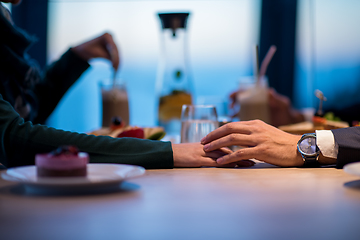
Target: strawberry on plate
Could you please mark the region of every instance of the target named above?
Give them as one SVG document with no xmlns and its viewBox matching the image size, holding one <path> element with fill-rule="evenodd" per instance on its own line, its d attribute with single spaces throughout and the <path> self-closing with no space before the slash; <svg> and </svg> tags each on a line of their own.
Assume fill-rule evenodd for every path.
<svg viewBox="0 0 360 240">
<path fill-rule="evenodd" d="M 144 130 L 141 128 L 133 128 L 131 129 L 122 131 L 121 133 L 117 135 L 118 138 L 127 137 L 137 138 L 144 139 Z"/>
</svg>

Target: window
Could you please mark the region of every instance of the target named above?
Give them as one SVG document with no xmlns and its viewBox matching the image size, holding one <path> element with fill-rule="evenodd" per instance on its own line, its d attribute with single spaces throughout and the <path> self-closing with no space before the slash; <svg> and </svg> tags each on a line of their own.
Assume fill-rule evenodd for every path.
<svg viewBox="0 0 360 240">
<path fill-rule="evenodd" d="M 355 0 L 344 1 L 336 0 L 329 1 L 325 0 L 298 0 L 298 11 L 297 56 L 296 62 L 295 105 L 300 108 L 307 107 L 318 107 L 318 102 L 314 95 L 316 89 L 322 90 L 328 101 L 324 105 L 324 109 L 338 109 L 360 102 L 360 43 L 359 45 L 360 31 L 358 24 L 360 21 L 360 15 L 357 13 L 360 8 L 360 2 Z"/>
</svg>

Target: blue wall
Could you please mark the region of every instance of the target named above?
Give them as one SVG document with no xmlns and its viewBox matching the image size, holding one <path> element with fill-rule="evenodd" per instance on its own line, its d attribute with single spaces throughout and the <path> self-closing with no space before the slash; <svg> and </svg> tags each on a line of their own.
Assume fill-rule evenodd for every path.
<svg viewBox="0 0 360 240">
<path fill-rule="evenodd" d="M 69 1 L 49 1 L 49 10 L 48 58 L 50 62 L 56 59 L 69 47 L 96 36 L 106 31 L 111 32 L 120 48 L 122 60 L 118 77 L 126 81 L 129 95 L 130 107 L 130 124 L 141 126 L 154 126 L 156 122 L 155 89 L 156 76 L 160 50 L 160 22 L 155 13 L 162 11 L 190 11 L 191 15 L 188 21 L 188 36 L 190 64 L 194 81 L 196 97 L 209 96 L 217 96 L 227 101 L 229 93 L 236 89 L 238 80 L 242 76 L 252 74 L 252 59 L 253 47 L 258 41 L 260 1 L 249 0 L 229 1 L 203 1 L 104 1 L 77 2 Z M 111 78 L 112 72 L 109 62 L 97 59 L 92 61 L 91 67 L 68 92 L 47 123 L 51 126 L 74 131 L 86 132 L 100 127 L 100 94 L 98 86 L 99 80 Z"/>
</svg>

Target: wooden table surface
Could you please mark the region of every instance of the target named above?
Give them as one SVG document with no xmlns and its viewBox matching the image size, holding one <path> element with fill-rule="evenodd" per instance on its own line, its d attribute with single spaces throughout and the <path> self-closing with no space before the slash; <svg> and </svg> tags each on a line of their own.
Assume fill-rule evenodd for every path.
<svg viewBox="0 0 360 240">
<path fill-rule="evenodd" d="M 0 180 L 0 239 L 52 239 L 84 239 L 88 240 L 95 239 L 328 239 L 360 239 L 360 178 L 346 173 L 342 170 L 331 168 L 308 169 L 294 168 L 278 168 L 259 162 L 255 167 L 244 169 L 220 169 L 212 168 L 157 170 L 147 170 L 144 176 L 127 180 L 116 192 L 75 195 L 49 195 L 28 193 L 20 184 Z"/>
</svg>

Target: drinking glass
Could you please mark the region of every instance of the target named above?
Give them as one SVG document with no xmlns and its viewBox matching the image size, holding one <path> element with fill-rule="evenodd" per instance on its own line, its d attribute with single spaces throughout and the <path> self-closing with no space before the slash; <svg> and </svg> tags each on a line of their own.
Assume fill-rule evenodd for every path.
<svg viewBox="0 0 360 240">
<path fill-rule="evenodd" d="M 237 96 L 237 101 L 240 106 L 240 110 L 238 116 L 241 121 L 245 121 L 257 119 L 263 120 L 265 122 L 270 123 L 270 116 L 268 102 L 268 81 L 266 75 L 258 80 L 252 76 L 250 77 L 244 77 L 240 79 L 239 90 Z"/>
<path fill-rule="evenodd" d="M 216 107 L 212 105 L 182 105 L 181 122 L 181 143 L 187 143 L 198 142 L 209 133 L 217 128 L 218 126 Z"/>
<path fill-rule="evenodd" d="M 119 80 L 114 84 L 108 84 L 100 83 L 101 90 L 102 104 L 102 127 L 108 127 L 111 125 L 111 121 L 113 117 L 119 117 L 125 122 L 125 126 L 129 124 L 129 107 L 128 96 L 125 83 Z"/>
<path fill-rule="evenodd" d="M 232 118 L 229 113 L 229 103 L 223 96 L 215 95 L 201 95 L 196 98 L 196 104 L 199 105 L 214 105 L 216 108 L 216 110 L 218 118 L 219 128 L 223 125 L 232 121 Z"/>
</svg>

